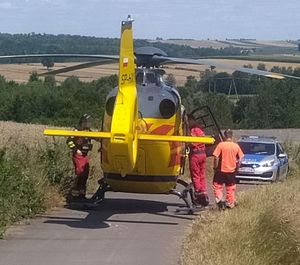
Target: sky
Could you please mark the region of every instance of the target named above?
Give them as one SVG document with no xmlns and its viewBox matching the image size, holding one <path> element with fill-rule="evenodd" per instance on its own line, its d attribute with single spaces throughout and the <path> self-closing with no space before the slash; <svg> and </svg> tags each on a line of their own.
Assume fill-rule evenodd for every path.
<svg viewBox="0 0 300 265">
<path fill-rule="evenodd" d="M 93 0 L 0 0 L 0 32 L 7 33 L 31 33 L 66 34 L 105 37 L 120 37 L 120 24 L 130 13 L 134 21 L 134 37 L 140 39 L 154 39 L 158 37 L 166 39 L 171 38 L 202 39 L 253 38 L 261 40 L 295 40 L 300 39 L 300 0 L 209 0 L 205 1 L 201 0 Z"/>
</svg>

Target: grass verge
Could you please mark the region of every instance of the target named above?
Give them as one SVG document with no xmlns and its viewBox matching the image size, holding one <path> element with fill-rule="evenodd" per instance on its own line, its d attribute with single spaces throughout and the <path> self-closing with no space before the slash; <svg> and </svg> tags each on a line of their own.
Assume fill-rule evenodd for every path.
<svg viewBox="0 0 300 265">
<path fill-rule="evenodd" d="M 46 126 L 22 124 L 10 122 L 0 122 L 0 131 L 1 135 L 0 144 L 0 238 L 4 237 L 4 233 L 7 226 L 25 218 L 33 217 L 34 215 L 52 207 L 60 205 L 64 202 L 64 195 L 68 192 L 73 180 L 73 167 L 70 152 L 65 142 L 66 138 L 55 138 L 51 137 L 45 138 L 43 135 L 43 130 Z M 100 169 L 99 157 L 96 146 L 91 158 L 91 174 L 89 191 L 93 191 L 97 187 L 95 183 L 101 173 Z"/>
<path fill-rule="evenodd" d="M 228 264 L 243 265 L 254 264 L 258 265 L 285 264 L 300 264 L 300 220 L 299 216 L 300 212 L 300 146 L 295 146 L 289 145 L 288 149 L 291 161 L 291 171 L 289 179 L 284 182 L 271 185 L 265 185 L 258 188 L 238 194 L 239 206 L 235 209 L 222 212 L 217 211 L 207 212 L 203 213 L 193 224 L 191 233 L 187 237 L 183 245 L 182 264 L 187 265 L 198 264 L 215 265 Z"/>
</svg>

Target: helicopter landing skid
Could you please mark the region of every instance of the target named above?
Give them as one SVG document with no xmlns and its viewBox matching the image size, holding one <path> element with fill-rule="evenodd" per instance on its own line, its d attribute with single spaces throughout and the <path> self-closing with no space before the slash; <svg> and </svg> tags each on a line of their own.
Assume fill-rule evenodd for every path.
<svg viewBox="0 0 300 265">
<path fill-rule="evenodd" d="M 185 202 L 185 206 L 184 207 L 180 207 L 176 209 L 176 212 L 187 212 L 188 214 L 192 214 L 197 211 L 201 209 L 195 205 L 194 200 L 193 183 L 188 183 L 185 181 L 181 179 L 179 179 L 178 178 L 177 183 L 183 186 L 185 188 L 181 191 L 180 191 L 173 189 L 169 193 L 175 195 L 181 199 Z"/>
<path fill-rule="evenodd" d="M 94 208 L 101 204 L 103 202 L 105 198 L 105 194 L 106 192 L 111 190 L 109 185 L 106 183 L 105 183 L 103 179 L 102 179 L 98 181 L 99 185 L 98 189 L 97 190 L 93 195 L 92 197 L 88 199 L 88 200 L 85 204 L 86 206 L 90 208 Z"/>
</svg>

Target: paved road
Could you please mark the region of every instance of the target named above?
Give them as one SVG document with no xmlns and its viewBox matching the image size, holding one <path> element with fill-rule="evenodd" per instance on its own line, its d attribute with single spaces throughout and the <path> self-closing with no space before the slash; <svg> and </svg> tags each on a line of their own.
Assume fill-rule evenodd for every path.
<svg viewBox="0 0 300 265">
<path fill-rule="evenodd" d="M 21 225 L 14 227 L 5 240 L 0 241 L 0 265 L 93 265 L 98 264 L 113 265 L 117 264 L 128 265 L 161 265 L 177 264 L 180 256 L 180 246 L 185 233 L 195 216 L 175 213 L 178 205 L 182 201 L 171 195 L 150 195 L 115 193 L 108 193 L 106 202 L 95 210 L 91 211 L 80 209 L 60 209 L 48 215 L 44 215 L 31 221 L 30 225 Z M 248 187 L 244 185 L 239 185 L 239 191 Z"/>
<path fill-rule="evenodd" d="M 192 216 L 176 214 L 177 203 L 181 201 L 171 195 L 148 195 L 109 193 L 106 202 L 95 210 L 91 211 L 60 209 L 50 215 L 44 215 L 32 221 L 31 225 L 15 227 L 5 240 L 0 241 L 0 265 L 9 265 L 87 265 L 103 264 L 107 265 L 120 264 L 124 265 L 143 264 L 159 265 L 176 264 L 180 254 L 180 246 L 185 230 L 191 222 Z"/>
</svg>

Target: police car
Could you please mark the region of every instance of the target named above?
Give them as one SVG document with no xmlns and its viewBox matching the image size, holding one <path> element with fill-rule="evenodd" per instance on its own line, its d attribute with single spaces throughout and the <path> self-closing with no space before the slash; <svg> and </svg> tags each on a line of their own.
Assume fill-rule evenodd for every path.
<svg viewBox="0 0 300 265">
<path fill-rule="evenodd" d="M 282 145 L 277 141 L 275 137 L 251 136 L 242 136 L 238 141 L 238 143 L 245 155 L 243 159 L 239 163 L 236 177 L 237 183 L 241 180 L 249 180 L 268 181 L 273 182 L 285 179 L 287 176 L 289 166 L 288 157 L 284 150 Z"/>
</svg>

